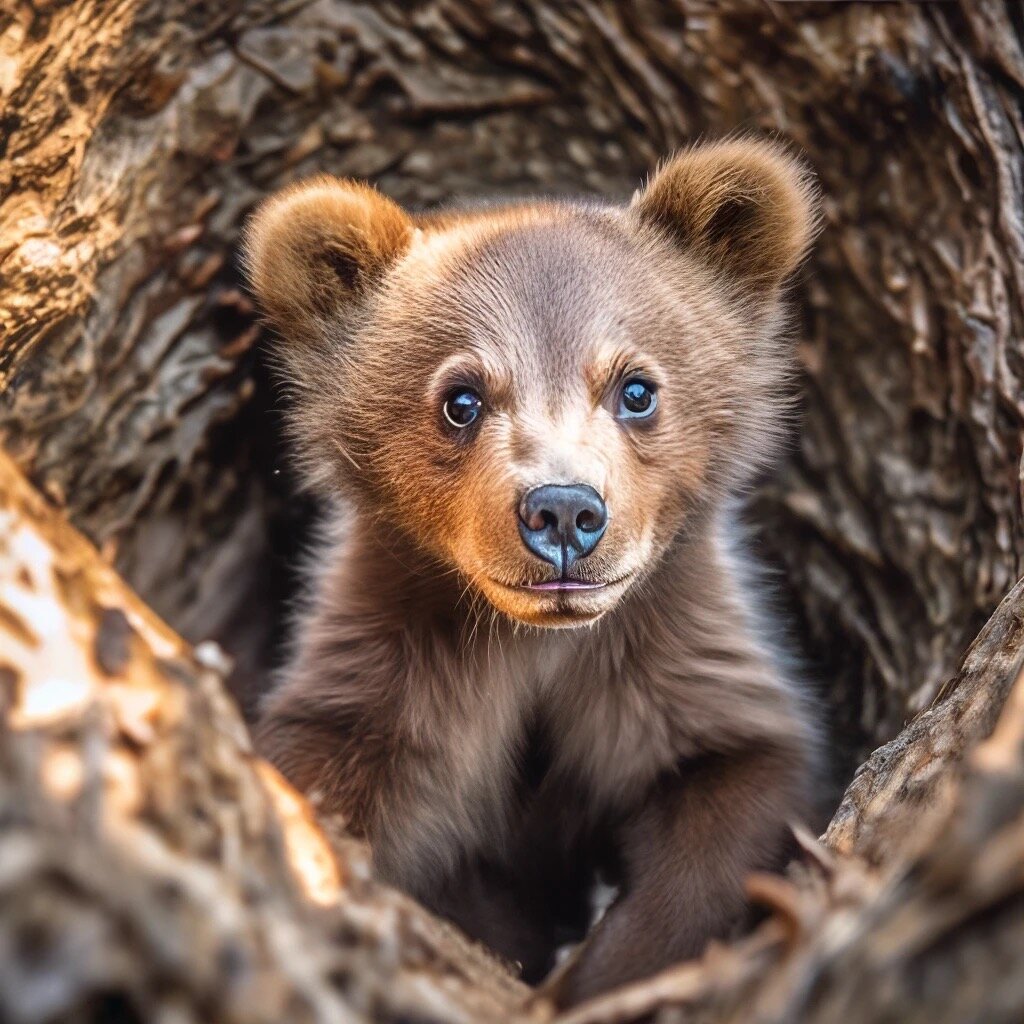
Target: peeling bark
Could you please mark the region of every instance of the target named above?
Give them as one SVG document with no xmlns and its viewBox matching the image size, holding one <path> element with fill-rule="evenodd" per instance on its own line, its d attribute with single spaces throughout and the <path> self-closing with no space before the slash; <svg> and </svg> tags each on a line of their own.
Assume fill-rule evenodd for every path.
<svg viewBox="0 0 1024 1024">
<path fill-rule="evenodd" d="M 956 778 L 955 767 L 980 739 L 991 734 L 1024 659 L 1024 580 L 1020 580 L 1005 599 L 969 649 L 957 674 L 943 688 L 935 704 L 917 717 L 893 741 L 878 748 L 858 770 L 824 836 L 825 844 L 844 854 L 854 854 L 872 864 L 896 860 L 932 842 L 937 834 L 934 827 L 947 821 Z"/>
<path fill-rule="evenodd" d="M 138 599 L 83 539 L 30 488 L 7 458 L 0 455 L 0 677 L 5 715 L 0 728 L 0 1018 L 14 1022 L 62 1020 L 301 1021 L 395 1020 L 480 1021 L 510 1018 L 526 992 L 499 965 L 404 898 L 367 881 L 365 859 L 351 843 L 332 845 L 301 798 L 266 764 L 253 758 L 246 731 L 209 650 L 194 652 Z"/>
<path fill-rule="evenodd" d="M 1024 16 L 1007 0 L 909 5 L 706 2 L 236 0 L 199 4 L 176 0 L 15 1 L 0 13 L 0 429 L 4 446 L 46 497 L 45 502 L 0 461 L 0 671 L 6 723 L 0 739 L 0 1003 L 11 1020 L 46 1020 L 42 1002 L 92 1020 L 130 1009 L 200 1020 L 545 1019 L 544 1005 L 517 1010 L 524 991 L 498 967 L 404 900 L 360 880 L 360 852 L 305 818 L 304 804 L 251 761 L 244 730 L 213 669 L 187 645 L 216 639 L 237 664 L 230 685 L 246 704 L 261 688 L 280 641 L 295 559 L 315 512 L 293 489 L 258 329 L 235 262 L 240 224 L 265 192 L 317 170 L 369 178 L 415 209 L 464 198 L 583 191 L 621 198 L 664 153 L 702 134 L 775 130 L 806 153 L 827 195 L 826 230 L 798 291 L 806 411 L 783 470 L 761 487 L 752 514 L 833 713 L 836 761 L 843 777 L 872 750 L 822 840 L 788 882 L 753 881 L 772 917 L 746 941 L 577 1011 L 572 1021 L 683 1020 L 1020 1020 L 1022 1007 L 1020 682 L 1022 599 L 1021 451 L 1024 446 Z M 100 547 L 98 556 L 51 505 Z"/>
</svg>

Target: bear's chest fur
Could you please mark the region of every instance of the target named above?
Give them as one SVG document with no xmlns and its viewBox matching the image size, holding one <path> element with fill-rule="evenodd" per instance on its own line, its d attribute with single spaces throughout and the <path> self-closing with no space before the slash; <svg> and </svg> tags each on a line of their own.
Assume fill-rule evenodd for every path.
<svg viewBox="0 0 1024 1024">
<path fill-rule="evenodd" d="M 659 666 L 656 661 L 625 666 L 612 649 L 623 645 L 612 624 L 599 632 L 548 634 L 531 639 L 493 658 L 481 689 L 492 696 L 494 713 L 480 718 L 485 735 L 479 749 L 490 765 L 485 773 L 480 766 L 466 775 L 467 784 L 488 775 L 490 792 L 500 791 L 503 799 L 475 801 L 478 827 L 466 850 L 498 858 L 517 855 L 523 844 L 538 843 L 540 833 L 558 834 L 559 841 L 572 847 L 589 845 L 591 835 L 604 834 L 636 800 L 636 794 L 694 750 L 682 735 L 679 708 L 669 699 L 651 696 L 658 688 Z"/>
</svg>

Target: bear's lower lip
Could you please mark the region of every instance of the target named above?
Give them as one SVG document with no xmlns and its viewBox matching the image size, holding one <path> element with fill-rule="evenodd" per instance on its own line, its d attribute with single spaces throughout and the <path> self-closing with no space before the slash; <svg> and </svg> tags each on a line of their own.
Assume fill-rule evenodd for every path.
<svg viewBox="0 0 1024 1024">
<path fill-rule="evenodd" d="M 536 583 L 525 584 L 523 589 L 534 591 L 543 591 L 547 592 L 556 591 L 593 590 L 604 588 L 607 584 L 602 582 L 595 582 L 567 579 L 563 580 L 555 580 Z"/>
<path fill-rule="evenodd" d="M 557 599 L 568 602 L 577 596 L 581 599 L 591 594 L 596 598 L 599 592 L 614 590 L 625 584 L 632 574 L 628 573 L 616 579 L 601 581 L 590 581 L 574 579 L 559 579 L 533 583 L 509 584 L 491 578 L 491 583 L 503 590 L 520 594 L 533 594 L 539 599 Z"/>
</svg>

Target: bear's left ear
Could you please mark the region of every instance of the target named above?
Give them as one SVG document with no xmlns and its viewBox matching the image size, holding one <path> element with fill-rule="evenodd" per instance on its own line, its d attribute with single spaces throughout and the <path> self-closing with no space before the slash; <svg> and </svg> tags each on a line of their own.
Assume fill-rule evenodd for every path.
<svg viewBox="0 0 1024 1024">
<path fill-rule="evenodd" d="M 707 261 L 748 291 L 773 294 L 801 261 L 818 227 L 818 193 L 810 172 L 780 146 L 767 141 L 740 139 L 696 146 L 669 159 L 634 196 L 629 209 L 644 223 L 657 227 L 699 260 Z"/>
<path fill-rule="evenodd" d="M 304 182 L 268 199 L 254 214 L 246 229 L 243 260 L 253 289 L 265 314 L 288 343 L 316 343 L 333 320 L 349 318 L 409 247 L 414 231 L 412 220 L 401 207 L 371 187 L 358 182 L 324 176 Z"/>
</svg>

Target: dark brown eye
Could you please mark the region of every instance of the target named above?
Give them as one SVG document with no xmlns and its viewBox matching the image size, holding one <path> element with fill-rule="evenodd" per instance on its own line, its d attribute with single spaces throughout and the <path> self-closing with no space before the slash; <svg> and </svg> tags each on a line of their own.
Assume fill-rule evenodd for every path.
<svg viewBox="0 0 1024 1024">
<path fill-rule="evenodd" d="M 657 406 L 657 395 L 654 387 L 641 379 L 633 378 L 624 382 L 621 393 L 618 414 L 619 418 L 635 419 L 648 417 L 654 412 Z"/>
<path fill-rule="evenodd" d="M 472 390 L 464 388 L 453 392 L 446 400 L 443 406 L 443 414 L 447 422 L 453 427 L 460 429 L 466 428 L 478 419 L 482 411 L 483 402 L 478 394 Z"/>
</svg>

